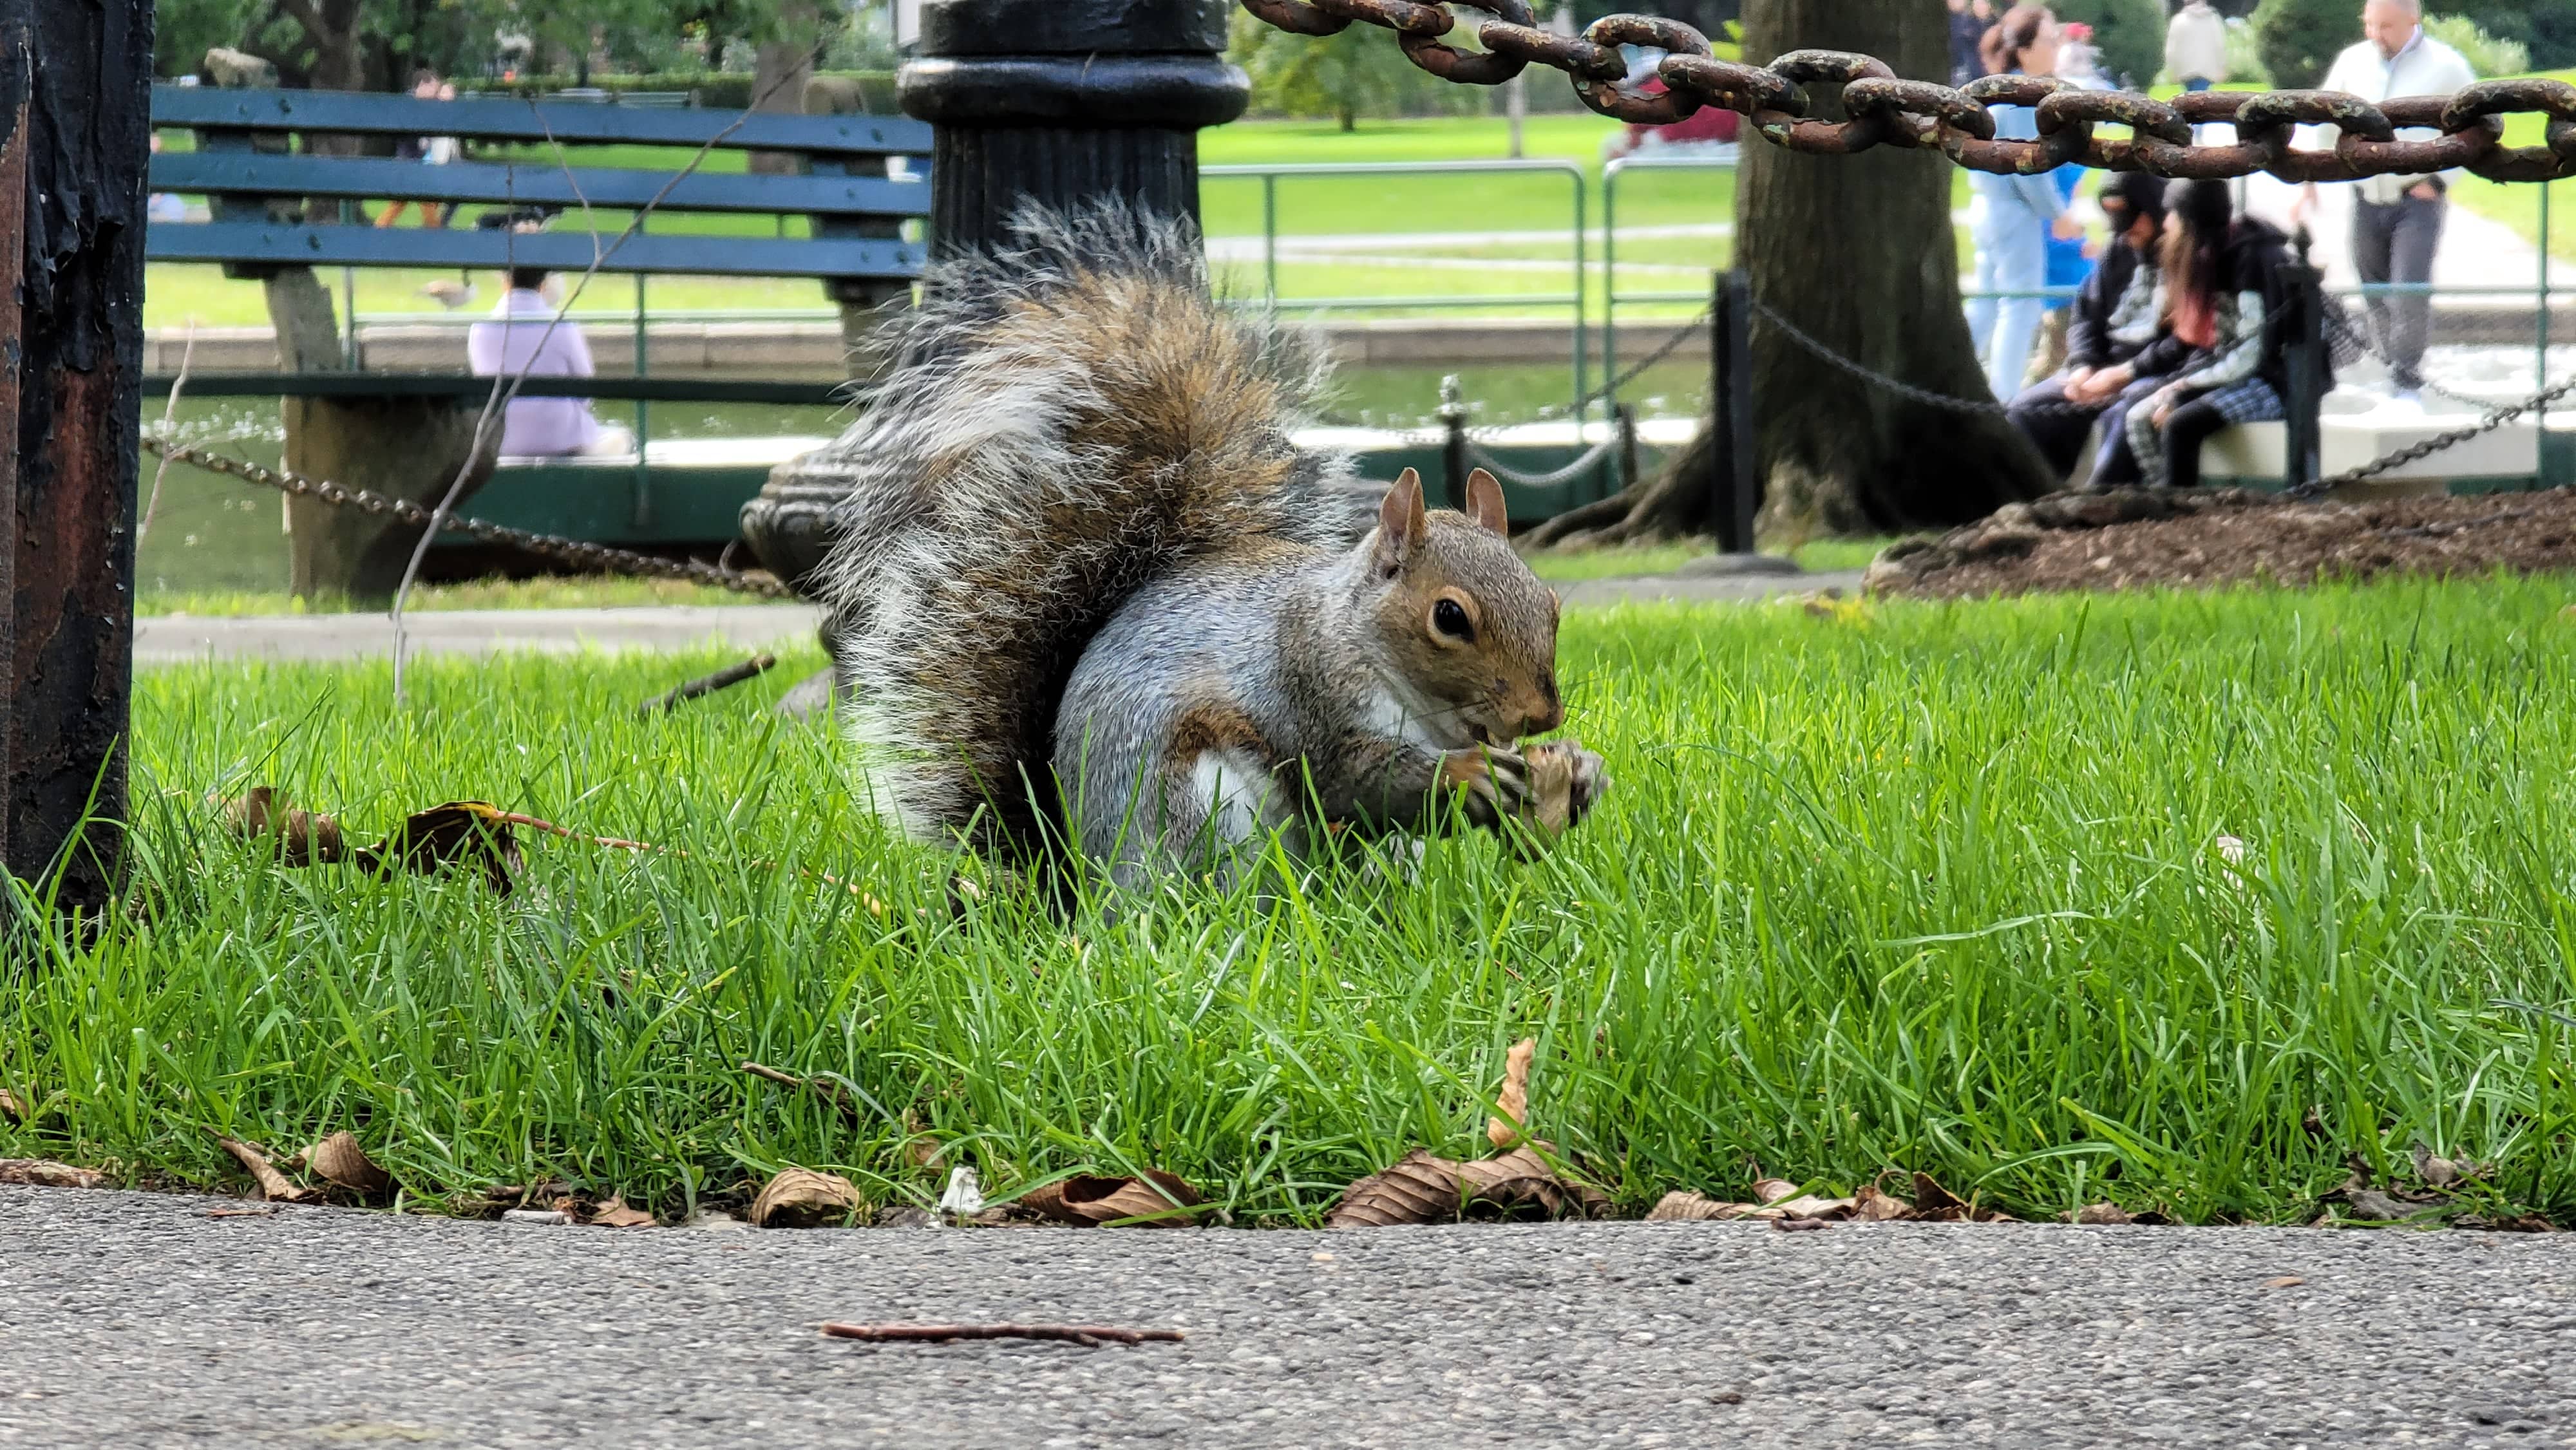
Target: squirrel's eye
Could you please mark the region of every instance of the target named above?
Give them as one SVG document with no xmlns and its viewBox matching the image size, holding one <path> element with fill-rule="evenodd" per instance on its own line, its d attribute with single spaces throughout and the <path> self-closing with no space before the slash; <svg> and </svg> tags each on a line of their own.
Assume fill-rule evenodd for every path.
<svg viewBox="0 0 2576 1450">
<path fill-rule="evenodd" d="M 1436 601 L 1432 614 L 1432 623 L 1439 632 L 1462 641 L 1473 641 L 1473 629 L 1465 611 L 1456 601 L 1444 598 Z"/>
</svg>

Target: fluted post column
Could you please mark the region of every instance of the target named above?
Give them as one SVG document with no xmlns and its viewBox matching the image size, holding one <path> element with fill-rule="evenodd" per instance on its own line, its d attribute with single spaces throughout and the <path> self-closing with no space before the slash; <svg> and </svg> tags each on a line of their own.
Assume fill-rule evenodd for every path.
<svg viewBox="0 0 2576 1450">
<path fill-rule="evenodd" d="M 1249 82 L 1224 56 L 1230 4 L 1225 0 L 927 0 L 922 9 L 919 56 L 901 68 L 898 97 L 906 112 L 935 126 L 932 231 L 940 250 L 979 246 L 999 238 L 1012 210 L 1027 198 L 1062 208 L 1116 196 L 1158 212 L 1198 217 L 1197 129 L 1238 117 L 1249 99 Z"/>
</svg>

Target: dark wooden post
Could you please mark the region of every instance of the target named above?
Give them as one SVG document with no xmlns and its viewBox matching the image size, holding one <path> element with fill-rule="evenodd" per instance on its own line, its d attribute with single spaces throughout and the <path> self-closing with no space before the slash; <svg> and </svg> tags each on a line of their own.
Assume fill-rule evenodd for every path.
<svg viewBox="0 0 2576 1450">
<path fill-rule="evenodd" d="M 1198 217 L 1197 129 L 1240 116 L 1250 96 L 1247 77 L 1224 59 L 1230 5 L 1224 0 L 924 0 L 919 56 L 900 71 L 899 92 L 904 111 L 937 126 L 932 173 L 934 239 L 943 248 L 972 247 L 1000 238 L 1011 211 L 1026 198 L 1065 208 L 1116 196 L 1155 211 Z"/>
<path fill-rule="evenodd" d="M 149 0 L 0 0 L 0 270 L 0 404 L 12 426 L 0 454 L 0 619 L 0 866 L 30 882 L 60 867 L 58 902 L 67 909 L 101 910 L 114 893 L 124 811 L 132 670 L 132 574 L 142 363 L 141 308 L 153 16 Z"/>
</svg>

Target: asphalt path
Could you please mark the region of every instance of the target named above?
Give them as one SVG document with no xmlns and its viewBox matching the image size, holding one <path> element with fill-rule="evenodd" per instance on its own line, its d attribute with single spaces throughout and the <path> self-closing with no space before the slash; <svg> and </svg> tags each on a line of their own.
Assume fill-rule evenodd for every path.
<svg viewBox="0 0 2576 1450">
<path fill-rule="evenodd" d="M 1482 1446 L 1486 1445 L 2531 1446 L 2576 1444 L 2576 1235 L 1880 1224 L 1790 1233 L 1759 1225 L 1638 1223 L 1309 1232 L 1086 1230 L 610 1230 L 468 1223 L 319 1208 L 213 1219 L 214 1200 L 103 1191 L 0 1189 L 0 1443 L 40 1445 L 937 1446 Z M 865 1345 L 818 1335 L 830 1321 L 1053 1321 L 1186 1330 L 1182 1343 Z"/>
</svg>

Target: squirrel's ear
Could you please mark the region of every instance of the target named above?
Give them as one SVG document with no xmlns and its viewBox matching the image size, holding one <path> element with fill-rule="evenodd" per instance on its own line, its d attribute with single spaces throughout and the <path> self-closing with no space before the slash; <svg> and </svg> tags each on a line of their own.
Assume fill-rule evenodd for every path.
<svg viewBox="0 0 2576 1450">
<path fill-rule="evenodd" d="M 1380 567 L 1393 568 L 1418 546 L 1427 529 L 1425 502 L 1419 473 L 1408 466 L 1386 493 L 1380 508 L 1380 529 L 1375 552 Z"/>
<path fill-rule="evenodd" d="M 1508 537 L 1508 519 L 1503 493 L 1495 476 L 1483 468 L 1476 468 L 1470 473 L 1466 494 L 1466 511 L 1472 520 L 1492 533 Z"/>
</svg>

